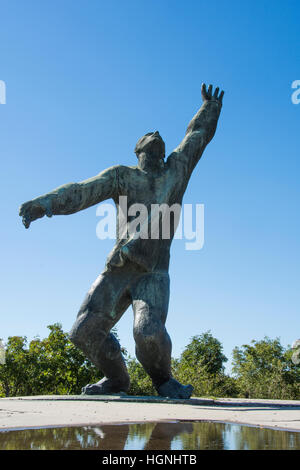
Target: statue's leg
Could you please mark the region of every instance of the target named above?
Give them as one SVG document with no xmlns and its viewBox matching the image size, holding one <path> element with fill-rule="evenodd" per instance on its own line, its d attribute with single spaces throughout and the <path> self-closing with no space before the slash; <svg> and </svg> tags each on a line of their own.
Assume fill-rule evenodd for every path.
<svg viewBox="0 0 300 470">
<path fill-rule="evenodd" d="M 110 331 L 131 303 L 131 299 L 127 287 L 129 278 L 117 273 L 105 272 L 97 278 L 87 295 L 81 307 L 74 325 L 70 333 L 70 339 L 105 376 L 104 378 L 95 384 L 89 384 L 82 389 L 83 393 L 88 394 L 106 394 L 124 392 L 128 390 L 130 384 L 128 372 L 122 355 L 119 343 L 115 337 Z"/>
<path fill-rule="evenodd" d="M 170 338 L 166 330 L 165 325 L 167 315 L 169 299 L 169 277 L 167 273 L 153 273 L 140 276 L 137 282 L 131 287 L 132 303 L 134 314 L 134 337 L 136 344 L 136 356 L 143 366 L 145 370 L 150 376 L 157 391 L 160 396 L 167 396 L 171 398 L 190 398 L 193 388 L 191 385 L 184 386 L 173 378 L 171 372 L 171 350 L 172 346 Z"/>
</svg>

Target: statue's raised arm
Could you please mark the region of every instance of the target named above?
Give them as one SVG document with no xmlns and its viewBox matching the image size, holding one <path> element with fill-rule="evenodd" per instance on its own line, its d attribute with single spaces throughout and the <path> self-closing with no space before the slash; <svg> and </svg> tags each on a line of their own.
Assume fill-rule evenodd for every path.
<svg viewBox="0 0 300 470">
<path fill-rule="evenodd" d="M 201 92 L 203 101 L 203 103 L 200 109 L 190 122 L 187 129 L 184 139 L 168 158 L 170 164 L 173 160 L 179 161 L 186 165 L 188 175 L 190 175 L 201 157 L 206 146 L 214 136 L 222 106 L 222 102 L 224 91 L 219 94 L 219 88 L 217 87 L 213 94 L 213 88 L 211 84 L 206 90 L 206 85 L 202 84 Z"/>
<path fill-rule="evenodd" d="M 50 192 L 25 203 L 21 205 L 19 212 L 25 228 L 29 228 L 31 222 L 46 215 L 50 217 L 53 215 L 65 215 L 72 214 L 96 204 L 106 199 L 115 197 L 117 190 L 117 166 L 105 170 L 96 176 L 78 183 L 71 183 L 61 186 Z"/>
</svg>

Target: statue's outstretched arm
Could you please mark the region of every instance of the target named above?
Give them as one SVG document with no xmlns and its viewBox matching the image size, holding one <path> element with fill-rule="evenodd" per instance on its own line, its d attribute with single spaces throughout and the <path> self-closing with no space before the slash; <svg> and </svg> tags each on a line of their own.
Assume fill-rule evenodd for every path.
<svg viewBox="0 0 300 470">
<path fill-rule="evenodd" d="M 217 87 L 213 94 L 213 88 L 211 84 L 206 90 L 206 85 L 202 84 L 201 92 L 203 101 L 201 108 L 193 118 L 189 124 L 184 138 L 180 144 L 169 157 L 168 160 L 174 159 L 185 164 L 189 173 L 190 174 L 198 162 L 206 146 L 214 136 L 222 105 L 222 102 L 224 91 L 219 94 L 219 88 Z"/>
<path fill-rule="evenodd" d="M 117 189 L 117 167 L 111 167 L 96 176 L 78 183 L 71 183 L 61 186 L 50 192 L 25 203 L 21 205 L 19 212 L 25 227 L 29 228 L 31 222 L 46 215 L 50 217 L 53 215 L 65 215 L 75 213 L 81 210 L 85 209 L 106 199 L 112 198 L 116 195 Z"/>
</svg>

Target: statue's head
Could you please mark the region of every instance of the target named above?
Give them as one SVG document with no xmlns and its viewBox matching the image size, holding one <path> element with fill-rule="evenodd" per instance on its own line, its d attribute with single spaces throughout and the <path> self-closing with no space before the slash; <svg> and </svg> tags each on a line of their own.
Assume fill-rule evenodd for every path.
<svg viewBox="0 0 300 470">
<path fill-rule="evenodd" d="M 145 153 L 156 159 L 164 159 L 165 155 L 165 144 L 163 140 L 158 131 L 154 131 L 156 132 L 151 132 L 146 134 L 138 140 L 134 150 L 138 158 L 140 154 Z"/>
</svg>

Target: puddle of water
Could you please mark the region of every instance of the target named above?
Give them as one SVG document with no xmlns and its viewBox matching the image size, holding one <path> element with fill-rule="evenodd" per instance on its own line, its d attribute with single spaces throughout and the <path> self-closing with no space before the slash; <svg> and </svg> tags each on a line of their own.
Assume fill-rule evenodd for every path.
<svg viewBox="0 0 300 470">
<path fill-rule="evenodd" d="M 67 427 L 32 429 L 0 432 L 0 450 L 77 450 L 81 449 L 96 450 L 293 450 L 300 449 L 300 432 L 283 431 L 225 423 L 201 422 L 160 422 L 156 423 L 109 425 L 78 427 Z"/>
</svg>

